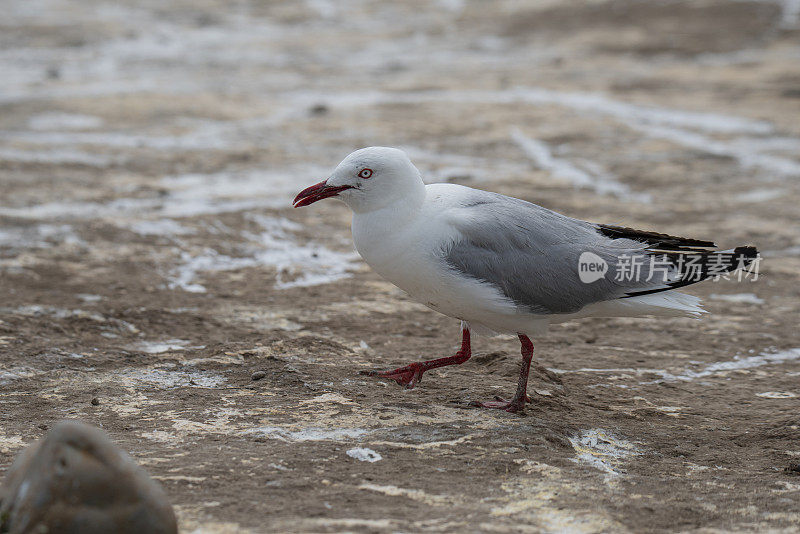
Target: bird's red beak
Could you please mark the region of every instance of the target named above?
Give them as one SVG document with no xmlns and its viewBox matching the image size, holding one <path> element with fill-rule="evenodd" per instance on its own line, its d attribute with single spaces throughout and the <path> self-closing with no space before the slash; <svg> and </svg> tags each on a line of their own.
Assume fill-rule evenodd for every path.
<svg viewBox="0 0 800 534">
<path fill-rule="evenodd" d="M 295 198 L 292 205 L 296 208 L 309 205 L 320 200 L 330 197 L 337 196 L 340 192 L 353 187 L 348 185 L 338 186 L 328 186 L 326 180 L 302 190 Z"/>
</svg>

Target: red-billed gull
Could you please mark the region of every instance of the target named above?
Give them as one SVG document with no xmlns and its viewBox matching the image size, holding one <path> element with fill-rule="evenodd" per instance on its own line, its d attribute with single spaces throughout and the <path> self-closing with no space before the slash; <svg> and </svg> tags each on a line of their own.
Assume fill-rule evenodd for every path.
<svg viewBox="0 0 800 534">
<path fill-rule="evenodd" d="M 510 401 L 500 399 L 479 405 L 514 412 L 524 409 L 533 344 L 528 336 L 544 334 L 549 324 L 585 317 L 610 317 L 652 315 L 696 316 L 703 312 L 698 297 L 670 290 L 748 267 L 758 256 L 752 245 L 716 252 L 712 242 L 583 221 L 568 217 L 523 200 L 452 184 L 424 184 L 419 171 L 401 149 L 371 146 L 351 153 L 339 164 L 329 178 L 300 192 L 293 201 L 296 208 L 333 196 L 343 201 L 353 210 L 352 233 L 356 249 L 373 270 L 431 309 L 462 321 L 462 346 L 454 356 L 410 364 L 390 371 L 373 371 L 368 374 L 392 379 L 412 389 L 430 369 L 467 362 L 471 355 L 470 330 L 517 334 L 520 340 L 523 361 L 516 393 Z"/>
</svg>

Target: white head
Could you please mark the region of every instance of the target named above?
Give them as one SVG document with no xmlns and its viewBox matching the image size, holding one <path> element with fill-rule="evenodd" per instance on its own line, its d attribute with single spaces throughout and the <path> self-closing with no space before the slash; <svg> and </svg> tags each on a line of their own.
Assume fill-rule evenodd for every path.
<svg viewBox="0 0 800 534">
<path fill-rule="evenodd" d="M 424 198 L 424 184 L 419 172 L 402 150 L 385 147 L 366 147 L 351 153 L 338 165 L 329 178 L 300 192 L 294 200 L 294 207 L 305 206 L 322 199 L 335 196 L 343 201 L 357 214 L 376 210 L 400 202 Z"/>
</svg>

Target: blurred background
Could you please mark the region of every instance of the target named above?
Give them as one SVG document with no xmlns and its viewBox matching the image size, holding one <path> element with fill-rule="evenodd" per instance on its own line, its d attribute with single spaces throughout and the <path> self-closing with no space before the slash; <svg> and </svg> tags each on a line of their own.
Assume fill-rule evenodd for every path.
<svg viewBox="0 0 800 534">
<path fill-rule="evenodd" d="M 448 181 L 524 198 L 574 217 L 708 239 L 726 248 L 753 242 L 760 247 L 768 275 L 758 282 L 697 287 L 717 318 L 704 323 L 704 345 L 689 357 L 695 366 L 742 353 L 800 346 L 795 325 L 800 267 L 800 6 L 799 0 L 667 0 L 209 1 L 3 0 L 0 23 L 0 386 L 6 389 L 0 434 L 0 466 L 54 416 L 78 416 L 102 425 L 161 473 L 190 468 L 169 457 L 168 447 L 180 442 L 201 459 L 206 442 L 224 438 L 247 452 L 241 433 L 259 424 L 264 398 L 253 398 L 249 413 L 231 408 L 248 402 L 243 395 L 227 403 L 213 387 L 248 381 L 270 342 L 279 343 L 289 378 L 305 360 L 304 377 L 274 384 L 288 404 L 300 402 L 305 386 L 345 392 L 357 366 L 398 363 L 413 356 L 396 335 L 415 345 L 413 357 L 451 349 L 458 326 L 418 307 L 371 273 L 354 253 L 349 233 L 349 210 L 332 201 L 293 211 L 289 202 L 299 190 L 323 179 L 346 154 L 363 146 L 386 145 L 404 148 L 429 182 Z M 544 365 L 561 368 L 630 366 L 630 361 L 613 362 L 624 322 L 590 324 L 584 361 L 577 356 L 566 326 L 554 334 Z M 234 518 L 241 480 L 220 507 L 192 508 L 203 492 L 184 480 L 164 478 L 185 525 L 205 516 Z M 676 366 L 658 325 L 633 338 L 637 347 L 651 347 L 646 365 L 690 377 Z M 698 339 L 697 327 L 675 321 L 673 330 L 686 348 Z M 672 522 L 672 512 L 654 519 L 644 511 L 639 527 Z M 351 366 L 335 371 L 323 357 L 331 351 Z M 492 340 L 491 350 L 508 350 L 511 375 L 515 349 Z M 105 395 L 99 408 L 89 406 L 85 395 Z M 468 415 L 451 409 L 443 426 Z M 333 434 L 321 439 L 351 439 L 362 434 Z M 733 400 L 721 395 L 718 408 L 725 412 Z M 680 500 L 688 491 L 682 485 L 671 494 Z M 290 420 L 286 407 L 271 414 Z"/>
<path fill-rule="evenodd" d="M 0 161 L 4 228 L 0 238 L 6 269 L 19 269 L 8 249 L 46 243 L 65 253 L 82 246 L 109 246 L 104 262 L 131 258 L 115 244 L 169 239 L 159 258 L 169 285 L 199 292 L 194 275 L 201 271 L 256 266 L 286 271 L 276 285 L 313 284 L 347 273 L 352 258 L 346 245 L 315 249 L 303 240 L 289 252 L 281 246 L 303 231 L 281 217 L 296 191 L 323 178 L 346 153 L 366 145 L 404 147 L 429 181 L 452 181 L 514 194 L 578 216 L 622 224 L 642 215 L 661 225 L 676 222 L 684 211 L 707 211 L 711 200 L 721 209 L 697 222 L 727 227 L 734 240 L 764 224 L 757 211 L 767 205 L 772 216 L 794 216 L 800 172 L 800 4 L 796 1 L 496 1 L 371 2 L 312 0 L 297 2 L 124 2 L 6 1 L 0 38 Z M 243 213 L 236 226 L 251 225 L 258 233 L 221 230 L 218 214 Z M 796 231 L 776 236 L 770 227 L 770 248 L 795 247 Z M 707 236 L 705 227 L 686 231 Z"/>
</svg>

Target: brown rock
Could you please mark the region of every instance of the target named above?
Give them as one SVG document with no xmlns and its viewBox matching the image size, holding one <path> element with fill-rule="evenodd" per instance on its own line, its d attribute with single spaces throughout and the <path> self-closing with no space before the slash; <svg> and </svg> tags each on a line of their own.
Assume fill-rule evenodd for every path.
<svg viewBox="0 0 800 534">
<path fill-rule="evenodd" d="M 46 436 L 20 453 L 7 473 L 0 490 L 0 532 L 12 534 L 33 533 L 85 534 L 115 533 L 120 534 L 177 534 L 177 525 L 173 511 L 162 488 L 139 466 L 113 443 L 100 429 L 75 421 L 61 421 Z"/>
<path fill-rule="evenodd" d="M 262 379 L 266 377 L 266 372 L 262 371 L 257 371 L 252 374 L 251 378 L 253 381 L 257 381 Z"/>
</svg>

